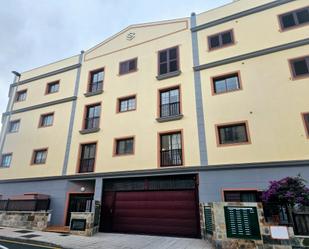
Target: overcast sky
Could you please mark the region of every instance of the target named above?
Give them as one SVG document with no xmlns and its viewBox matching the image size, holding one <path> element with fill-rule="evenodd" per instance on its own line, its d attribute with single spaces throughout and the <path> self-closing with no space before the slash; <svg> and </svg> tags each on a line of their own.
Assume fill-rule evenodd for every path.
<svg viewBox="0 0 309 249">
<path fill-rule="evenodd" d="M 199 13 L 225 4 L 231 2 L 232 0 L 156 0 L 1 0 L 0 15 L 0 112 L 3 113 L 6 107 L 8 89 L 13 80 L 12 69 L 21 72 L 77 54 L 82 50 L 85 50 L 97 44 L 126 27 L 132 24 L 164 20 L 178 18 L 188 16 L 193 12 Z"/>
</svg>

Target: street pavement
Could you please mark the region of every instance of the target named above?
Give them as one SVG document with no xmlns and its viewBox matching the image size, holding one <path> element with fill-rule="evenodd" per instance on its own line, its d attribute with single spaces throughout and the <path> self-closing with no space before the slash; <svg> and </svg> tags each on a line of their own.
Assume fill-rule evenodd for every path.
<svg viewBox="0 0 309 249">
<path fill-rule="evenodd" d="M 34 247 L 30 245 L 24 245 L 21 247 L 16 247 L 19 245 L 7 244 L 8 249 L 18 249 L 20 248 L 25 249 L 54 248 L 58 248 L 57 246 L 68 249 L 146 249 L 212 249 L 211 245 L 206 241 L 199 239 L 180 238 L 172 237 L 137 235 L 106 233 L 98 233 L 91 237 L 87 237 L 72 235 L 64 236 L 63 234 L 35 231 L 24 231 L 24 233 L 20 233 L 22 229 L 0 227 L 0 239 L 12 239 L 16 241 L 20 241 L 32 244 L 35 244 L 39 242 L 45 243 L 46 247 Z M 50 244 L 56 245 L 51 247 Z"/>
</svg>

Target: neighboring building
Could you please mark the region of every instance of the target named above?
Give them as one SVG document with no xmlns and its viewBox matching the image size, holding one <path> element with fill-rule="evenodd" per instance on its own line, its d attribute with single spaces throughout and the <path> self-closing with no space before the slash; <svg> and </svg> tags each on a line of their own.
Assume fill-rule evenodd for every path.
<svg viewBox="0 0 309 249">
<path fill-rule="evenodd" d="M 199 222 L 198 203 L 212 201 L 256 201 L 259 197 L 258 191 L 266 188 L 270 180 L 300 174 L 309 181 L 309 104 L 308 100 L 309 84 L 309 9 L 307 0 L 258 0 L 239 0 L 227 5 L 188 18 L 130 26 L 102 43 L 76 56 L 28 71 L 16 76 L 10 88 L 8 108 L 3 117 L 3 127 L 0 143 L 1 148 L 0 193 L 3 197 L 30 192 L 36 192 L 51 195 L 52 225 L 69 225 L 70 211 L 84 211 L 89 208 L 89 201 L 93 199 L 102 202 L 100 230 L 105 231 L 176 235 L 192 237 L 199 236 Z"/>
</svg>

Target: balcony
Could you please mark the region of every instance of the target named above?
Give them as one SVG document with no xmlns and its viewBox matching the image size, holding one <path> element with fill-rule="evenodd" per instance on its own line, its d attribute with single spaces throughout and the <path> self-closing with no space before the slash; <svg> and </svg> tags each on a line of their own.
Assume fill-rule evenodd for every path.
<svg viewBox="0 0 309 249">
<path fill-rule="evenodd" d="M 94 167 L 95 159 L 93 158 L 89 159 L 81 159 L 80 162 L 79 173 L 87 173 L 92 172 L 94 171 Z"/>
<path fill-rule="evenodd" d="M 100 129 L 99 127 L 100 117 L 95 117 L 93 118 L 86 118 L 85 121 L 84 129 L 80 131 L 80 134 L 85 134 L 98 132 Z"/>
<path fill-rule="evenodd" d="M 89 97 L 103 93 L 103 82 L 104 81 L 100 82 L 93 83 L 90 85 L 89 86 L 88 92 L 84 94 L 85 97 Z"/>
<path fill-rule="evenodd" d="M 171 149 L 173 150 L 169 150 L 161 151 L 160 154 L 160 166 L 162 167 L 175 166 L 179 166 L 183 165 L 182 153 L 182 149 Z"/>
<path fill-rule="evenodd" d="M 156 119 L 159 122 L 165 122 L 169 121 L 178 120 L 182 118 L 183 116 L 180 112 L 180 102 L 173 102 L 175 103 L 164 104 L 160 106 L 160 117 Z"/>
</svg>

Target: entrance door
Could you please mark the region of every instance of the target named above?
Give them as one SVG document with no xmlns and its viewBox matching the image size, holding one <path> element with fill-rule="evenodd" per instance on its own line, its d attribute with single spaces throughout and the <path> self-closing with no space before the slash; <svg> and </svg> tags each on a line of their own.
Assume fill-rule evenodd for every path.
<svg viewBox="0 0 309 249">
<path fill-rule="evenodd" d="M 68 206 L 66 222 L 66 226 L 69 226 L 70 224 L 71 212 L 90 212 L 91 210 L 92 202 L 93 198 L 93 194 L 70 194 L 69 197 L 69 202 Z"/>
</svg>

